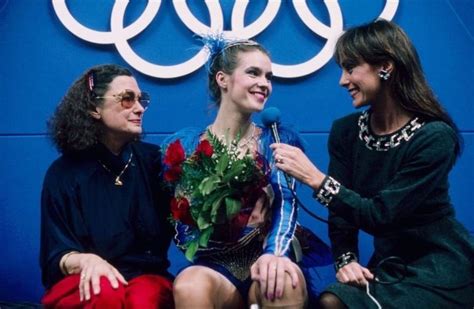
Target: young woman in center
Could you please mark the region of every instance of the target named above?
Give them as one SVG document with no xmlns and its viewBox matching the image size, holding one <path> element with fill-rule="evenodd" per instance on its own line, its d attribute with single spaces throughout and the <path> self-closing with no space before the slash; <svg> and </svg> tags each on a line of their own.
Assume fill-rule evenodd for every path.
<svg viewBox="0 0 474 309">
<path fill-rule="evenodd" d="M 214 122 L 204 129 L 185 129 L 175 134 L 164 143 L 164 151 L 174 142 L 178 140 L 182 143 L 187 158 L 193 153 L 200 142 L 211 139 L 210 134 L 218 138 L 227 146 L 233 141 L 242 155 L 246 153 L 254 158 L 263 158 L 268 169 L 266 174 L 268 186 L 259 191 L 257 198 L 242 197 L 242 206 L 238 215 L 239 220 L 232 220 L 229 224 L 229 229 L 238 230 L 238 237 L 226 240 L 227 233 L 213 233 L 207 247 L 198 249 L 191 265 L 180 272 L 174 283 L 174 300 L 177 308 L 241 308 L 256 303 L 262 308 L 274 307 L 303 308 L 308 299 L 306 282 L 301 269 L 296 263 L 294 248 L 295 231 L 300 229 L 296 221 L 297 209 L 295 201 L 289 189 L 295 183 L 287 183 L 283 174 L 275 168 L 270 146 L 273 141 L 270 130 L 256 125 L 251 118 L 254 113 L 262 111 L 272 91 L 272 65 L 268 52 L 257 42 L 247 40 L 231 41 L 220 38 L 210 38 L 207 43 L 210 53 L 208 68 L 209 91 L 218 109 Z M 178 246 L 184 242 L 192 226 L 177 220 L 175 240 Z M 302 146 L 296 133 L 287 129 L 279 128 L 282 140 L 297 147 Z"/>
</svg>

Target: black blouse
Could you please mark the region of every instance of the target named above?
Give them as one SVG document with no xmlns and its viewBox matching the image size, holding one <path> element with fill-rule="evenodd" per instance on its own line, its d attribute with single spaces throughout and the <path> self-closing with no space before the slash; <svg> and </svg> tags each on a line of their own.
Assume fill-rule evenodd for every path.
<svg viewBox="0 0 474 309">
<path fill-rule="evenodd" d="M 41 237 L 40 260 L 43 284 L 48 288 L 64 277 L 59 267 L 59 261 L 64 254 L 71 251 L 96 254 L 108 261 L 128 280 L 145 273 L 151 273 L 168 275 L 167 270 L 169 263 L 167 257 L 172 231 L 167 219 L 169 213 L 168 198 L 160 188 L 159 176 L 161 171 L 160 162 L 161 153 L 158 146 L 141 142 L 136 142 L 125 147 L 120 156 L 115 156 L 104 145 L 100 144 L 81 152 L 62 156 L 53 163 L 48 170 L 44 180 L 41 201 Z M 115 185 L 115 178 L 124 170 L 121 176 L 122 186 Z M 124 168 L 131 156 L 129 167 Z"/>
</svg>

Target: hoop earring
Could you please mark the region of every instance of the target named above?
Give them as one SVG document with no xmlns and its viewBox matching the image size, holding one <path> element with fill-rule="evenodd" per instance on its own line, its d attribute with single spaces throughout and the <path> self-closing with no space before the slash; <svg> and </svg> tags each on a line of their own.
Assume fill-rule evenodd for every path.
<svg viewBox="0 0 474 309">
<path fill-rule="evenodd" d="M 383 69 L 381 69 L 378 74 L 381 79 L 385 81 L 389 79 L 391 75 L 387 70 Z"/>
</svg>

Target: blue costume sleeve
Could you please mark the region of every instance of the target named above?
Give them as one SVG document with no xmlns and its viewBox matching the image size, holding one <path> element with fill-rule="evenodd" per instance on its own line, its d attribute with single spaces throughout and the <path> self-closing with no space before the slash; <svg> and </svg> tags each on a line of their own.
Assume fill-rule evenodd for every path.
<svg viewBox="0 0 474 309">
<path fill-rule="evenodd" d="M 187 156 L 191 154 L 196 148 L 198 144 L 200 137 L 204 130 L 198 128 L 192 127 L 182 129 L 166 138 L 164 140 L 161 144 L 162 153 L 165 154 L 168 147 L 171 143 L 177 140 L 180 140 L 185 151 Z M 163 154 L 162 160 L 164 156 Z"/>
<path fill-rule="evenodd" d="M 264 250 L 265 253 L 270 253 L 279 256 L 288 256 L 290 247 L 297 223 L 297 204 L 291 192 L 290 188 L 295 189 L 295 181 L 292 177 L 287 179 L 291 182 L 288 183 L 283 172 L 279 170 L 275 167 L 272 152 L 269 145 L 274 142 L 271 132 L 268 128 L 264 128 L 261 137 L 261 151 L 267 160 L 271 168 L 270 182 L 275 195 L 272 205 L 272 216 L 271 225 Z M 296 132 L 287 128 L 280 126 L 278 129 L 280 137 L 282 143 L 286 143 L 303 149 L 302 142 L 300 138 Z"/>
</svg>

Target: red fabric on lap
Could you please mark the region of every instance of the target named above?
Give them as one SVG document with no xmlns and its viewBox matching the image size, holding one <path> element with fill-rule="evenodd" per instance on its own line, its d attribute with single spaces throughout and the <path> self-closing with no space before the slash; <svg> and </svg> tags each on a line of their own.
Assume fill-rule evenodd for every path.
<svg viewBox="0 0 474 309">
<path fill-rule="evenodd" d="M 143 275 L 130 280 L 125 290 L 126 296 L 126 308 L 174 308 L 174 302 L 172 292 L 172 281 L 165 277 L 156 275 Z"/>
<path fill-rule="evenodd" d="M 79 290 L 78 286 L 80 280 L 79 275 L 70 275 L 60 281 L 47 291 L 42 300 L 42 304 L 47 308 L 173 308 L 172 283 L 169 279 L 156 275 L 143 275 L 130 280 L 127 286 L 120 284 L 117 289 L 113 289 L 106 277 L 101 277 L 100 283 L 101 291 L 98 295 L 93 295 L 89 301 L 80 302 Z"/>
</svg>

